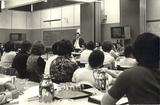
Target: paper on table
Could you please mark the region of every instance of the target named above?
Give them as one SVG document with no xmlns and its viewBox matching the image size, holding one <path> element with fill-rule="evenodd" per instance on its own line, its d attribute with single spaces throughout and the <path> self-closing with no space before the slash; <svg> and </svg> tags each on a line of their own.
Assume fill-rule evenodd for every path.
<svg viewBox="0 0 160 105">
<path fill-rule="evenodd" d="M 0 78 L 0 84 L 3 84 L 7 82 L 11 82 L 11 78 L 6 76 L 7 77 L 4 77 Z"/>
</svg>

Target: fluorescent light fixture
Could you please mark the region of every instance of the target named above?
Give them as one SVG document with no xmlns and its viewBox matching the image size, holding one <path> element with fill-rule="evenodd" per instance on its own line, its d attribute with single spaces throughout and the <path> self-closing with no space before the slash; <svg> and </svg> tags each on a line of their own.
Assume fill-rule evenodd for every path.
<svg viewBox="0 0 160 105">
<path fill-rule="evenodd" d="M 32 4 L 41 2 L 45 2 L 48 0 L 5 0 L 5 7 L 3 7 L 8 9 L 18 7 Z"/>
</svg>

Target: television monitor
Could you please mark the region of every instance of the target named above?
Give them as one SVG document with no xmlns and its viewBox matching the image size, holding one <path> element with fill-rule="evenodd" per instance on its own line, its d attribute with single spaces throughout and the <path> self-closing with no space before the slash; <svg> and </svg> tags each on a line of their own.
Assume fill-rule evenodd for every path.
<svg viewBox="0 0 160 105">
<path fill-rule="evenodd" d="M 125 30 L 123 26 L 118 26 L 120 27 L 111 27 L 111 38 L 125 38 Z"/>
<path fill-rule="evenodd" d="M 10 40 L 13 41 L 21 41 L 26 39 L 26 34 L 18 33 L 10 33 Z"/>
</svg>

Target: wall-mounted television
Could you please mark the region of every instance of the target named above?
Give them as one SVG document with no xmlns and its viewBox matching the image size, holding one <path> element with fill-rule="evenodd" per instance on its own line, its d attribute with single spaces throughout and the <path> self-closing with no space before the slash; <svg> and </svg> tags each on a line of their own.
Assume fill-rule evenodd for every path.
<svg viewBox="0 0 160 105">
<path fill-rule="evenodd" d="M 120 39 L 118 38 L 129 39 L 130 37 L 130 28 L 127 26 L 117 26 L 115 27 L 111 27 L 111 38 Z"/>
<path fill-rule="evenodd" d="M 10 40 L 13 41 L 21 41 L 26 40 L 26 34 L 24 33 L 10 33 Z"/>
</svg>

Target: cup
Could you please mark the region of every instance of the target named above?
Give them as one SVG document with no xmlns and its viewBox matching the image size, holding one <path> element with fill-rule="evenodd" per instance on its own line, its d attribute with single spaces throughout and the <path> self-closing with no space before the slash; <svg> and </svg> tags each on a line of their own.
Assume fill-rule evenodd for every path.
<svg viewBox="0 0 160 105">
<path fill-rule="evenodd" d="M 17 76 L 11 76 L 11 83 L 15 85 L 16 77 Z"/>
</svg>

